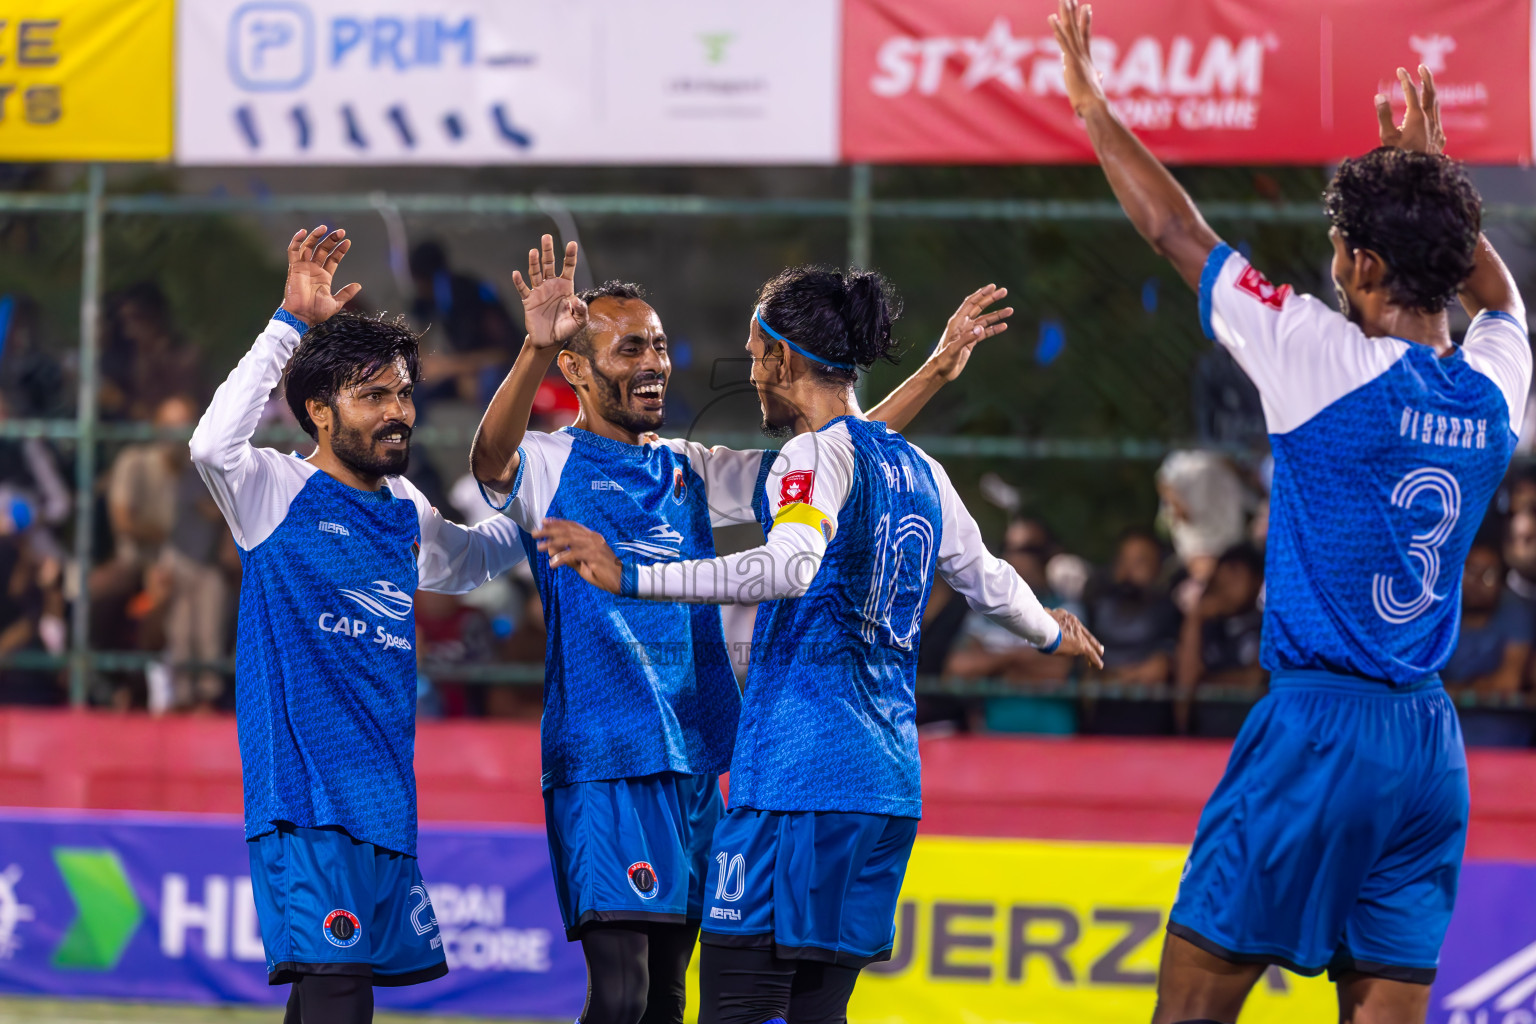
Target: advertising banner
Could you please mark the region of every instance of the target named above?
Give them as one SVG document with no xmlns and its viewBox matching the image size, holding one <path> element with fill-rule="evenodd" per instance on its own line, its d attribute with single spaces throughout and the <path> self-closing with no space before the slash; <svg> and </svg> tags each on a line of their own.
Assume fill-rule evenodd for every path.
<svg viewBox="0 0 1536 1024">
<path fill-rule="evenodd" d="M 282 1002 L 288 986 L 269 987 L 254 905 L 247 852 L 239 819 L 210 816 L 63 815 L 15 811 L 0 816 L 0 993 L 152 1001 Z M 542 827 L 512 827 L 495 829 L 422 829 L 420 859 L 451 970 L 446 978 L 417 986 L 375 990 L 381 1008 L 430 1008 L 440 1012 L 570 1020 L 579 1014 L 585 994 L 585 968 L 579 945 L 567 944 L 557 910 Z"/>
<path fill-rule="evenodd" d="M 171 156 L 173 0 L 17 0 L 7 4 L 0 22 L 0 161 L 41 160 L 162 160 Z"/>
<path fill-rule="evenodd" d="M 1150 1019 L 1163 934 L 1186 852 L 1179 846 L 923 837 L 916 844 L 899 903 L 894 960 L 865 969 L 849 1010 L 853 1024 L 1018 1024 L 1107 1024 Z M 151 1001 L 280 1003 L 287 989 L 268 986 L 239 819 L 210 816 L 11 811 L 0 813 L 0 994 Z M 375 990 L 380 1006 L 536 1020 L 574 1020 L 585 998 L 585 970 L 579 945 L 566 942 L 558 916 L 543 833 L 538 827 L 432 828 L 421 831 L 421 865 L 451 968 L 448 977 L 419 986 Z M 1529 1024 L 1536 1019 L 1536 865 L 1471 861 L 1463 868 L 1460 895 L 1431 997 L 1430 1024 Z M 1329 982 L 1271 969 L 1258 982 L 1243 1015 L 1244 1024 L 1334 1019 L 1337 1004 Z M 697 980 L 690 991 L 690 1020 L 697 1017 Z"/>
<path fill-rule="evenodd" d="M 1108 96 L 1121 116 L 1162 159 L 1180 163 L 1327 163 L 1377 145 L 1374 95 L 1388 93 L 1400 118 L 1404 102 L 1394 69 L 1424 65 L 1436 76 L 1450 153 L 1464 160 L 1492 163 L 1527 163 L 1531 157 L 1530 0 L 1399 0 L 1389 5 L 1313 0 L 1203 0 L 1132 3 L 1111 1 L 1094 4 L 1094 53 Z M 961 163 L 1050 163 L 1092 160 L 1088 138 L 1066 102 L 1058 51 L 1046 21 L 1056 0 L 845 0 L 843 76 L 843 156 L 850 161 Z"/>
<path fill-rule="evenodd" d="M 177 158 L 187 164 L 489 164 L 526 162 L 827 163 L 837 161 L 838 6 L 825 0 L 786 0 L 768 5 L 712 0 L 571 0 L 560 5 L 523 0 L 363 0 L 201 0 L 179 4 Z"/>
</svg>

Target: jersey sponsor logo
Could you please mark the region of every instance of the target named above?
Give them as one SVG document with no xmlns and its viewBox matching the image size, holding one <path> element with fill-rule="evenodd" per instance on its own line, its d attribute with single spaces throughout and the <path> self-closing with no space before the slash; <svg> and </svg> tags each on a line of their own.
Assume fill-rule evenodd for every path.
<svg viewBox="0 0 1536 1024">
<path fill-rule="evenodd" d="M 617 542 L 613 545 L 617 551 L 658 560 L 675 560 L 681 556 L 681 548 L 684 538 L 682 534 L 665 522 L 651 527 L 644 537 L 629 541 Z"/>
<path fill-rule="evenodd" d="M 741 912 L 733 908 L 711 907 L 710 912 L 711 919 L 734 921 L 740 922 L 741 918 Z"/>
<path fill-rule="evenodd" d="M 1265 305 L 1277 311 L 1281 310 L 1293 291 L 1288 284 L 1277 286 L 1268 281 L 1263 274 L 1250 264 L 1244 268 L 1234 284 L 1237 289 L 1250 295 Z"/>
<path fill-rule="evenodd" d="M 799 470 L 784 474 L 781 484 L 780 506 L 797 502 L 812 503 L 814 482 L 814 470 Z"/>
<path fill-rule="evenodd" d="M 654 868 L 648 862 L 640 861 L 630 865 L 627 870 L 628 883 L 640 898 L 647 900 L 653 899 L 659 894 L 659 880 Z"/>
<path fill-rule="evenodd" d="M 335 909 L 328 914 L 324 921 L 322 928 L 325 937 L 331 944 L 341 948 L 347 948 L 356 944 L 361 939 L 361 928 L 359 919 L 352 913 L 344 909 Z"/>
<path fill-rule="evenodd" d="M 371 613 L 398 621 L 403 621 L 410 617 L 414 606 L 413 596 L 401 590 L 391 582 L 384 580 L 375 580 L 367 590 L 340 588 L 341 594 Z"/>
<path fill-rule="evenodd" d="M 327 521 L 318 521 L 318 532 L 346 537 L 350 536 L 350 533 L 346 526 L 341 524 Z"/>
<path fill-rule="evenodd" d="M 598 491 L 608 491 L 623 492 L 623 487 L 618 482 L 605 478 L 603 479 L 592 479 L 590 484 L 591 490 Z"/>
<path fill-rule="evenodd" d="M 1443 447 L 1471 449 L 1485 449 L 1487 442 L 1487 420 L 1447 416 L 1404 406 L 1400 426 L 1400 436 L 1423 444 Z"/>
</svg>

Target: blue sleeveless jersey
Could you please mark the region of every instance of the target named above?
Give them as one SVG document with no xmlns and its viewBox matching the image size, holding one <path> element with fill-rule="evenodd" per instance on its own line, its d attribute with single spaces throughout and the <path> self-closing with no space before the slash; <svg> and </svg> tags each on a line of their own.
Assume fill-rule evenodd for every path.
<svg viewBox="0 0 1536 1024">
<path fill-rule="evenodd" d="M 837 514 L 837 530 L 804 597 L 762 603 L 757 610 L 751 659 L 730 782 L 730 806 L 763 810 L 844 811 L 917 817 L 921 814 L 920 768 L 915 721 L 915 681 L 921 621 L 936 569 L 945 521 L 934 475 L 922 453 L 884 425 L 844 416 L 821 431 L 832 442 L 842 433 L 853 448 L 853 474 L 847 497 Z M 772 520 L 766 505 L 759 506 L 765 526 Z"/>
<path fill-rule="evenodd" d="M 727 771 L 740 707 L 739 691 L 727 655 L 718 606 L 655 603 L 612 595 L 586 582 L 571 568 L 552 569 L 530 534 L 546 518 L 573 520 L 603 534 L 620 557 L 643 563 L 714 556 L 712 522 L 751 521 L 751 504 L 775 452 L 729 452 L 682 441 L 629 445 L 568 427 L 552 434 L 529 432 L 520 448 L 520 465 L 510 496 L 487 496 L 519 526 L 543 603 L 547 632 L 544 708 L 541 729 L 544 787 L 670 772 L 701 774 Z"/>
<path fill-rule="evenodd" d="M 1373 338 L 1315 299 L 1270 284 L 1240 256 L 1221 245 L 1209 257 L 1200 294 L 1205 329 L 1230 349 L 1261 391 L 1275 460 L 1270 516 L 1262 664 L 1271 671 L 1322 670 L 1397 684 L 1413 683 L 1440 671 L 1453 652 L 1458 636 L 1462 568 L 1471 543 L 1514 449 L 1530 379 L 1530 352 L 1524 324 L 1504 313 L 1484 313 L 1474 320 L 1461 347 L 1442 359 L 1426 346 L 1394 338 Z"/>
</svg>

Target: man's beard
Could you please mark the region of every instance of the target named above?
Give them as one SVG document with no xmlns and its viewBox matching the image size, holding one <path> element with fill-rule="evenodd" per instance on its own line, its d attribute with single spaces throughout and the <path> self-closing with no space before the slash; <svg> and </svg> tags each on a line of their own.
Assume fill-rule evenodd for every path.
<svg viewBox="0 0 1536 1024">
<path fill-rule="evenodd" d="M 381 427 L 370 436 L 365 436 L 361 430 L 342 426 L 331 438 L 331 450 L 339 461 L 363 477 L 379 477 L 404 474 L 408 468 L 411 428 L 398 420 Z M 383 435 L 394 432 L 402 433 L 405 443 L 401 448 L 378 453 L 373 450 L 373 442 Z"/>
<path fill-rule="evenodd" d="M 1353 324 L 1363 327 L 1361 315 L 1358 310 L 1351 304 L 1345 290 L 1336 277 L 1334 284 L 1340 311 Z"/>
<path fill-rule="evenodd" d="M 653 413 L 632 411 L 623 398 L 623 390 L 618 379 L 603 374 L 592 362 L 591 367 L 596 394 L 601 395 L 598 412 L 611 423 L 634 435 L 641 435 L 656 429 L 665 421 L 664 408 Z M 654 379 L 664 380 L 660 374 L 645 376 L 643 383 Z"/>
<path fill-rule="evenodd" d="M 764 416 L 760 428 L 762 433 L 770 439 L 783 440 L 794 436 L 794 428 L 792 424 L 773 424 Z"/>
</svg>

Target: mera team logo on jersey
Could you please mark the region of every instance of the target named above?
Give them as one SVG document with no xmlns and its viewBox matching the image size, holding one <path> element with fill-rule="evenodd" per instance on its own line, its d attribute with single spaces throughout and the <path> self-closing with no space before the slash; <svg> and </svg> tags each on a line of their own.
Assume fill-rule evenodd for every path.
<svg viewBox="0 0 1536 1024">
<path fill-rule="evenodd" d="M 340 593 L 371 613 L 398 621 L 403 621 L 410 617 L 414 604 L 413 596 L 406 593 L 388 580 L 376 580 L 365 590 L 341 588 Z M 413 544 L 413 551 L 419 551 L 419 545 Z"/>
<path fill-rule="evenodd" d="M 1251 265 L 1244 268 L 1234 284 L 1238 290 L 1245 292 L 1265 305 L 1277 311 L 1281 310 L 1292 292 L 1291 286 L 1287 285 L 1276 286 L 1269 282 L 1261 272 Z"/>
<path fill-rule="evenodd" d="M 346 949 L 356 944 L 361 939 L 361 928 L 359 919 L 352 913 L 344 909 L 335 909 L 328 914 L 324 921 L 322 929 L 327 940 L 333 945 Z"/>
<path fill-rule="evenodd" d="M 656 560 L 675 560 L 681 557 L 681 547 L 684 539 L 682 534 L 666 523 L 661 523 L 651 527 L 644 537 L 630 541 L 616 542 L 613 546 L 618 551 Z"/>
<path fill-rule="evenodd" d="M 814 480 L 814 470 L 800 470 L 784 474 L 781 484 L 780 506 L 797 502 L 812 503 Z"/>
<path fill-rule="evenodd" d="M 640 898 L 647 900 L 653 899 L 659 894 L 659 880 L 654 868 L 647 862 L 642 861 L 631 864 L 627 870 L 628 883 Z"/>
</svg>

